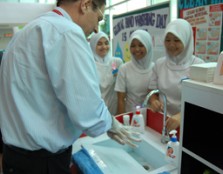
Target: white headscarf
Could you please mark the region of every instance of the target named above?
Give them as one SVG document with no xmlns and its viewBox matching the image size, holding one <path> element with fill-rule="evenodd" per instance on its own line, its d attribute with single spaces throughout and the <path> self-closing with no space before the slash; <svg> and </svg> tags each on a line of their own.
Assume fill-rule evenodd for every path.
<svg viewBox="0 0 223 174">
<path fill-rule="evenodd" d="M 108 64 L 111 58 L 112 58 L 110 54 L 110 52 L 109 50 L 105 57 L 100 57 L 96 52 L 96 47 L 99 40 L 103 37 L 109 42 L 109 38 L 108 38 L 107 34 L 104 34 L 106 33 L 100 31 L 100 32 L 97 33 L 92 35 L 92 37 L 90 39 L 90 45 L 93 52 L 95 61 L 103 64 Z"/>
<path fill-rule="evenodd" d="M 139 60 L 135 59 L 135 58 L 131 53 L 132 57 L 132 61 L 135 66 L 139 69 L 142 69 L 147 70 L 151 68 L 153 59 L 153 50 L 152 39 L 150 35 L 147 31 L 139 29 L 135 31 L 131 34 L 129 44 L 130 42 L 129 47 L 131 47 L 131 42 L 132 44 L 133 39 L 137 39 L 138 40 L 143 44 L 146 49 L 147 53 L 146 53 L 145 57 Z"/>
<path fill-rule="evenodd" d="M 184 46 L 184 50 L 178 55 L 175 57 L 170 56 L 166 50 L 166 56 L 169 60 L 168 62 L 168 66 L 173 68 L 174 66 L 174 69 L 179 69 L 186 68 L 190 66 L 193 60 L 194 43 L 193 36 L 193 32 L 190 23 L 183 19 L 176 19 L 168 24 L 165 30 L 164 37 L 164 41 L 167 34 L 167 33 L 171 33 L 173 34 L 180 39 Z"/>
</svg>

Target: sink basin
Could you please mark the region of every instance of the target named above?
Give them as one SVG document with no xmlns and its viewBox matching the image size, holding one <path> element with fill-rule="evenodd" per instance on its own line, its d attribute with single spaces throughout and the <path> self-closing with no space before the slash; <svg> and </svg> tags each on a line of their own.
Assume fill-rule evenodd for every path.
<svg viewBox="0 0 223 174">
<path fill-rule="evenodd" d="M 163 153 L 145 141 L 138 143 L 138 148 L 131 148 L 130 146 L 126 145 L 121 145 L 114 141 L 110 139 L 109 139 L 95 143 L 93 144 L 97 146 L 109 147 L 114 148 L 121 149 L 129 154 L 130 158 L 132 157 L 138 163 L 144 168 L 144 170 L 148 172 L 161 167 L 168 164 L 165 160 L 164 157 L 164 153 Z"/>
<path fill-rule="evenodd" d="M 104 174 L 121 174 L 125 173 L 132 174 L 159 174 L 166 171 L 172 174 L 176 174 L 177 168 L 173 165 L 165 161 L 165 154 L 166 144 L 161 144 L 161 134 L 146 126 L 146 130 L 142 136 L 142 142 L 138 143 L 138 148 L 132 148 L 127 145 L 121 145 L 116 142 L 108 137 L 106 133 L 96 138 L 86 137 L 81 138 L 73 144 L 73 153 L 78 152 L 81 146 L 85 148 L 99 167 Z"/>
</svg>

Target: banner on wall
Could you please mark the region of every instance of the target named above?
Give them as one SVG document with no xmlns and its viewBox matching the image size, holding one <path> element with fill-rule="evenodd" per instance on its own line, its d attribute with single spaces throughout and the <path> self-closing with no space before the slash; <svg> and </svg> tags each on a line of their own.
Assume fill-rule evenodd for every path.
<svg viewBox="0 0 223 174">
<path fill-rule="evenodd" d="M 180 1 L 178 2 L 180 9 L 179 13 L 180 17 L 186 19 L 192 26 L 194 34 L 194 41 L 195 45 L 194 46 L 195 50 L 194 54 L 199 57 L 203 59 L 206 62 L 216 62 L 220 53 L 223 49 L 223 36 L 222 32 L 223 24 L 223 3 L 219 3 L 219 1 L 215 1 L 211 0 L 213 1 L 200 1 L 200 3 L 194 3 L 192 4 L 188 3 L 184 3 L 187 1 Z"/>
<path fill-rule="evenodd" d="M 181 10 L 188 9 L 198 7 L 209 5 L 218 4 L 223 3 L 223 0 L 178 0 L 178 11 L 179 9 L 178 13 L 180 13 L 183 11 Z"/>
<path fill-rule="evenodd" d="M 131 12 L 116 16 L 113 17 L 113 54 L 114 56 L 122 58 L 125 63 L 131 59 L 128 40 L 129 40 L 131 33 L 138 29 L 142 29 L 148 31 L 152 37 L 154 49 L 154 59 L 164 56 L 163 35 L 165 29 L 170 20 L 170 14 L 169 1 L 168 3 L 164 3 L 157 5 L 152 6 Z"/>
</svg>

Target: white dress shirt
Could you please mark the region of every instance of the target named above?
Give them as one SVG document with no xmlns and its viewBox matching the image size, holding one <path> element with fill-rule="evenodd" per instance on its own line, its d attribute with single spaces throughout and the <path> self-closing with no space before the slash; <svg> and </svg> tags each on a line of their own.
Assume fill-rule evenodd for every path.
<svg viewBox="0 0 223 174">
<path fill-rule="evenodd" d="M 105 132 L 111 128 L 111 115 L 101 97 L 97 72 L 92 52 L 86 40 L 83 30 L 71 20 L 70 16 L 62 9 L 58 7 L 56 8 L 64 15 L 59 15 L 53 12 L 49 12 L 29 23 L 23 30 L 19 32 L 13 37 L 6 50 L 3 58 L 0 75 L 0 122 L 4 143 L 31 150 L 37 150 L 43 148 L 52 152 L 56 152 L 71 145 L 83 132 L 90 136 L 97 136 Z"/>
</svg>

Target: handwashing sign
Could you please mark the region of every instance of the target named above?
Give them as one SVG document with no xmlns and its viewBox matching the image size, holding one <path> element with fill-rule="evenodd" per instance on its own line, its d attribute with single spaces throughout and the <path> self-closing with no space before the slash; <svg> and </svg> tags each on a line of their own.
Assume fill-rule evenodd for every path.
<svg viewBox="0 0 223 174">
<path fill-rule="evenodd" d="M 164 3 L 157 5 L 152 6 L 131 12 L 116 16 L 113 17 L 113 54 L 114 56 L 122 58 L 125 63 L 131 59 L 128 40 L 129 40 L 131 33 L 138 29 L 142 29 L 148 31 L 152 37 L 154 49 L 154 59 L 158 58 L 164 55 L 163 37 L 164 31 L 166 27 L 170 20 L 170 14 L 169 1 L 168 3 Z"/>
<path fill-rule="evenodd" d="M 180 0 L 178 6 L 179 12 L 179 16 L 182 18 L 186 19 L 191 25 L 193 29 L 194 35 L 194 41 L 195 45 L 194 46 L 195 50 L 194 54 L 199 57 L 203 59 L 206 62 L 216 62 L 220 53 L 223 49 L 223 37 L 222 33 L 223 23 L 223 0 L 217 0 L 219 1 L 212 0 L 200 1 L 196 1 L 196 3 L 186 3 L 186 1 Z"/>
</svg>

